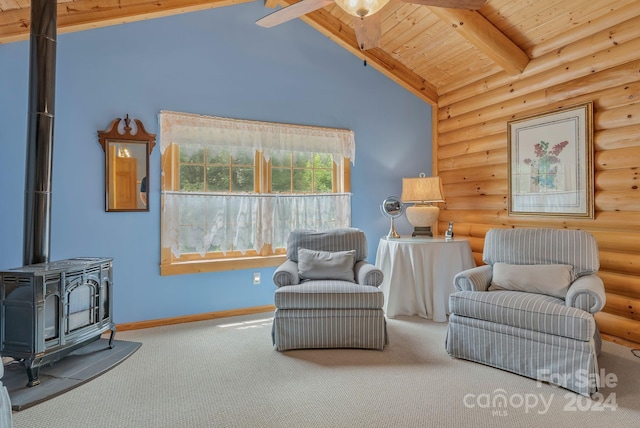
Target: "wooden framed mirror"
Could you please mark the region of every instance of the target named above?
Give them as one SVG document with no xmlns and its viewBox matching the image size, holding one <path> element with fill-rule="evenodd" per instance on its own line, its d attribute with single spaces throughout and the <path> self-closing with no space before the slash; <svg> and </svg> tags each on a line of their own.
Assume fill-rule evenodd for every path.
<svg viewBox="0 0 640 428">
<path fill-rule="evenodd" d="M 134 119 L 136 132 L 132 134 L 131 121 L 127 113 L 125 119 L 118 118 L 114 119 L 107 130 L 98 131 L 98 138 L 105 154 L 105 211 L 149 211 L 149 158 L 155 144 L 156 135 L 147 132 L 140 120 Z M 124 121 L 122 133 L 119 128 L 121 121 Z"/>
</svg>

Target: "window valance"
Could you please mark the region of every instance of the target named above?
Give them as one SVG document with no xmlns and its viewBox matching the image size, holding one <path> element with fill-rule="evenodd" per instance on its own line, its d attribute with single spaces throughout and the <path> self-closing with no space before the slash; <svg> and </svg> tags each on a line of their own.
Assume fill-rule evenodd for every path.
<svg viewBox="0 0 640 428">
<path fill-rule="evenodd" d="M 265 122 L 217 117 L 165 111 L 159 113 L 161 150 L 162 154 L 173 143 L 223 146 L 234 148 L 249 148 L 260 151 L 268 161 L 270 157 L 270 151 L 281 150 L 299 152 L 312 152 L 332 154 L 335 162 L 339 163 L 343 159 L 350 159 L 353 164 L 355 160 L 355 143 L 353 130 Z"/>
</svg>

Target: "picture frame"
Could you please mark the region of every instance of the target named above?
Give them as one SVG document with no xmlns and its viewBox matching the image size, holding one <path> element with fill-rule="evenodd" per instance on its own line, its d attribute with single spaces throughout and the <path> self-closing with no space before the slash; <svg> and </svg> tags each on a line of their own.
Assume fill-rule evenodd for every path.
<svg viewBox="0 0 640 428">
<path fill-rule="evenodd" d="M 588 102 L 514 120 L 508 122 L 508 216 L 546 216 L 557 217 L 594 218 L 593 119 L 593 102 Z"/>
</svg>

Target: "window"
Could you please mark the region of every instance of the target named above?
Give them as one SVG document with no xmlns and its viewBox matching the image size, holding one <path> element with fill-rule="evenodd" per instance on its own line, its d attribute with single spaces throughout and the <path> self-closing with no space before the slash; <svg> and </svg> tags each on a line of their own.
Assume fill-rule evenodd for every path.
<svg viewBox="0 0 640 428">
<path fill-rule="evenodd" d="M 160 134 L 162 157 L 162 244 L 161 271 L 162 275 L 278 265 L 284 260 L 286 240 L 290 231 L 295 228 L 324 229 L 350 226 L 349 162 L 354 158 L 355 146 L 352 132 L 347 130 L 250 121 L 167 112 L 160 112 Z"/>
</svg>

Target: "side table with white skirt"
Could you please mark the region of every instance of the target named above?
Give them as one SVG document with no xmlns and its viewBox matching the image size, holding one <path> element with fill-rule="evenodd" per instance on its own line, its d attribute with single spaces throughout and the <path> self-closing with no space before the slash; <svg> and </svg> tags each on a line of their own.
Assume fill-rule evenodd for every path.
<svg viewBox="0 0 640 428">
<path fill-rule="evenodd" d="M 443 238 L 414 238 L 410 237 L 392 238 L 384 237 L 380 239 L 376 257 L 376 266 L 384 272 L 384 279 L 380 287 L 385 295 L 384 309 L 387 317 L 392 318 L 402 315 L 415 315 L 438 322 L 447 322 L 448 300 L 450 294 L 456 291 L 453 285 L 453 278 L 457 273 L 476 266 L 468 239 L 457 239 L 448 241 Z"/>
</svg>

